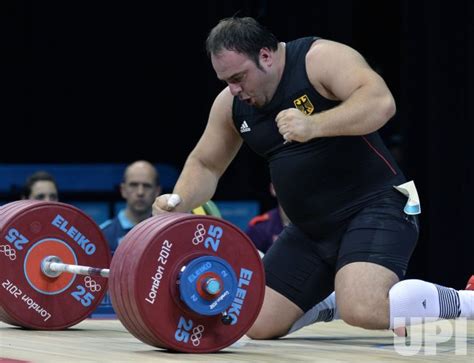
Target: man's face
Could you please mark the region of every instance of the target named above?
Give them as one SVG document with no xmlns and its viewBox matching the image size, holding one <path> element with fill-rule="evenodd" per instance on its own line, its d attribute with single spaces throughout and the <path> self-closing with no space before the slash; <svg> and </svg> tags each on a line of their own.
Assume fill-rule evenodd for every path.
<svg viewBox="0 0 474 363">
<path fill-rule="evenodd" d="M 31 188 L 31 192 L 28 198 L 33 200 L 52 201 L 58 201 L 58 192 L 56 187 L 54 183 L 50 181 L 46 180 L 41 180 L 34 183 Z"/>
<path fill-rule="evenodd" d="M 261 69 L 256 65 L 254 61 L 244 54 L 228 50 L 224 50 L 215 55 L 211 55 L 212 64 L 218 78 L 222 81 L 228 84 L 229 89 L 232 95 L 254 107 L 262 107 L 271 100 L 266 96 L 269 92 L 266 86 L 268 79 L 271 75 L 268 71 L 267 62 L 271 53 L 263 49 L 259 58 Z"/>
<path fill-rule="evenodd" d="M 156 184 L 154 175 L 148 170 L 144 168 L 138 168 L 131 170 L 127 173 L 126 180 L 121 185 L 121 193 L 123 198 L 127 201 L 127 205 L 130 210 L 138 214 L 141 214 L 149 212 L 155 199 L 160 194 L 160 189 Z"/>
</svg>

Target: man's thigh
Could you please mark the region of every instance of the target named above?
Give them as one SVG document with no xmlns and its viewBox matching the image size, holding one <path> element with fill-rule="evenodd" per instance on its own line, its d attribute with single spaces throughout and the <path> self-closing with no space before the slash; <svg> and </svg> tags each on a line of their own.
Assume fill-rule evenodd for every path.
<svg viewBox="0 0 474 363">
<path fill-rule="evenodd" d="M 284 296 L 299 307 L 304 313 L 326 297 L 334 290 L 335 269 L 340 241 L 343 231 L 335 233 L 322 240 L 315 241 L 291 224 L 285 228 L 263 259 L 267 286 Z"/>
</svg>

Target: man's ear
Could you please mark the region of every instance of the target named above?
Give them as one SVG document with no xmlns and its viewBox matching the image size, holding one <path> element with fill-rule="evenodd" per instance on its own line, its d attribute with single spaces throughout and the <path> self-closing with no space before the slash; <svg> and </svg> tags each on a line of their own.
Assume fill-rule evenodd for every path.
<svg viewBox="0 0 474 363">
<path fill-rule="evenodd" d="M 266 48 L 261 48 L 259 54 L 259 59 L 261 63 L 269 67 L 271 67 L 273 63 L 274 60 L 273 53 L 270 49 L 265 47 Z"/>
<path fill-rule="evenodd" d="M 125 191 L 126 186 L 124 182 L 123 181 L 120 185 L 120 191 L 122 198 L 126 199 L 126 189 Z"/>
</svg>

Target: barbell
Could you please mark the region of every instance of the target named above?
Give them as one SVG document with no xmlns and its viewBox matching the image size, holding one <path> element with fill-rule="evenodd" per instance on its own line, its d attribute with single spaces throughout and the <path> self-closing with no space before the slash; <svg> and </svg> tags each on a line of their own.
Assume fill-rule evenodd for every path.
<svg viewBox="0 0 474 363">
<path fill-rule="evenodd" d="M 138 224 L 125 236 L 112 257 L 102 232 L 93 220 L 78 208 L 65 203 L 29 201 L 11 202 L 0 208 L 0 320 L 10 324 L 31 329 L 52 330 L 67 329 L 88 317 L 101 301 L 108 287 L 113 307 L 120 321 L 131 334 L 147 344 L 175 351 L 201 353 L 218 351 L 232 344 L 244 335 L 256 319 L 263 302 L 265 282 L 262 262 L 251 240 L 238 228 L 225 220 L 207 215 L 180 213 L 170 213 L 152 217 Z"/>
</svg>

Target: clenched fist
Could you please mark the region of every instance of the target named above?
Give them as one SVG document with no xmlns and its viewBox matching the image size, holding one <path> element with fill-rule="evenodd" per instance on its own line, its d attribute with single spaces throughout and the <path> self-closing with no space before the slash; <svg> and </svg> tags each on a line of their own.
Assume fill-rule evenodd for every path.
<svg viewBox="0 0 474 363">
<path fill-rule="evenodd" d="M 155 215 L 162 213 L 171 212 L 175 211 L 176 206 L 181 203 L 181 199 L 179 195 L 177 194 L 164 194 L 162 195 L 161 195 L 156 198 L 152 208 L 153 209 L 152 214 Z"/>
<path fill-rule="evenodd" d="M 280 111 L 276 117 L 277 126 L 280 133 L 287 142 L 292 141 L 305 142 L 315 137 L 315 122 L 311 116 L 307 116 L 297 109 L 293 108 Z"/>
</svg>

